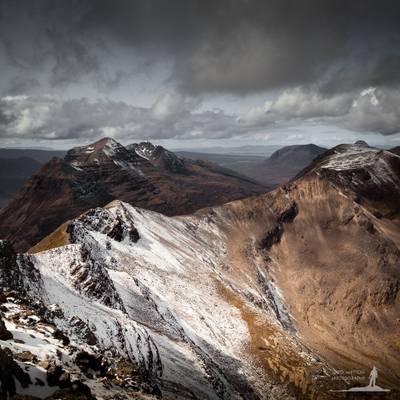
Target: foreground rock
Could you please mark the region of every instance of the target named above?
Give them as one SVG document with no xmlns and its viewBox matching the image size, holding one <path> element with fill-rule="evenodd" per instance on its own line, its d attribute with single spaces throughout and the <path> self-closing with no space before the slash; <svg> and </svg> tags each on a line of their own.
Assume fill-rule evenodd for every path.
<svg viewBox="0 0 400 400">
<path fill-rule="evenodd" d="M 20 383 L 23 388 L 27 388 L 31 382 L 29 375 L 23 371 L 21 367 L 14 361 L 12 352 L 7 348 L 0 348 L 0 380 L 1 384 L 0 391 L 1 395 L 5 398 L 8 398 L 16 394 L 16 386 L 14 378 Z"/>
</svg>

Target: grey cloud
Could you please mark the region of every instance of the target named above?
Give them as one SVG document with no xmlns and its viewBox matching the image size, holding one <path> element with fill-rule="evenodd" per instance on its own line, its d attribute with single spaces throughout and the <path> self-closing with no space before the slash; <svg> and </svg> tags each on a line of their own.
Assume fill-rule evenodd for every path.
<svg viewBox="0 0 400 400">
<path fill-rule="evenodd" d="M 8 96 L 0 99 L 0 136 L 4 138 L 36 139 L 49 140 L 82 139 L 93 139 L 103 136 L 110 136 L 120 139 L 128 138 L 159 139 L 224 138 L 246 133 L 247 129 L 238 125 L 234 116 L 227 115 L 222 111 L 195 112 L 199 103 L 194 99 L 176 95 L 167 94 L 159 97 L 152 107 L 146 108 L 133 106 L 123 102 L 117 102 L 106 100 L 91 101 L 85 98 L 66 100 L 53 96 Z"/>
<path fill-rule="evenodd" d="M 296 1 L 268 0 L 191 0 L 152 1 L 142 0 L 52 1 L 48 0 L 22 1 L 0 0 L 0 11 L 3 16 L 1 35 L 6 46 L 10 62 L 34 69 L 44 61 L 52 65 L 51 84 L 62 84 L 82 78 L 93 79 L 94 83 L 109 79 L 108 87 L 119 84 L 121 74 L 129 74 L 129 63 L 123 66 L 113 65 L 114 71 L 108 73 L 104 65 L 112 65 L 110 58 L 115 49 L 125 54 L 145 57 L 153 63 L 169 60 L 173 66 L 170 80 L 182 91 L 192 94 L 214 92 L 247 93 L 305 85 L 318 86 L 321 92 L 336 93 L 373 85 L 385 86 L 399 83 L 398 69 L 400 56 L 400 4 L 394 0 L 300 0 Z"/>
<path fill-rule="evenodd" d="M 147 108 L 134 106 L 126 103 L 107 100 L 92 101 L 86 98 L 66 100 L 56 96 L 9 96 L 0 98 L 0 137 L 7 139 L 70 140 L 89 140 L 104 136 L 110 136 L 120 140 L 147 139 L 157 140 L 164 139 L 203 139 L 250 138 L 270 137 L 270 130 L 279 126 L 289 132 L 291 127 L 297 126 L 303 122 L 312 121 L 360 132 L 376 132 L 386 135 L 395 134 L 400 132 L 400 89 L 371 88 L 361 91 L 324 97 L 318 92 L 297 88 L 285 91 L 275 100 L 254 108 L 239 116 L 227 114 L 223 110 L 200 111 L 198 99 L 177 94 L 165 94 L 158 97 L 152 106 Z"/>
<path fill-rule="evenodd" d="M 29 93 L 33 90 L 40 88 L 40 84 L 38 80 L 33 78 L 31 78 L 24 76 L 19 75 L 11 79 L 8 83 L 7 89 L 7 93 L 11 95 L 17 95 Z"/>
<path fill-rule="evenodd" d="M 285 121 L 294 123 L 306 120 L 316 120 L 323 123 L 327 123 L 355 131 L 364 132 L 376 132 L 385 135 L 395 134 L 400 132 L 400 88 L 379 88 L 371 87 L 360 91 L 354 91 L 342 94 L 341 93 L 327 96 L 317 91 L 308 90 L 303 88 L 297 88 L 285 91 L 275 100 L 249 110 L 238 118 L 238 122 L 243 126 L 252 127 L 270 126 Z"/>
</svg>

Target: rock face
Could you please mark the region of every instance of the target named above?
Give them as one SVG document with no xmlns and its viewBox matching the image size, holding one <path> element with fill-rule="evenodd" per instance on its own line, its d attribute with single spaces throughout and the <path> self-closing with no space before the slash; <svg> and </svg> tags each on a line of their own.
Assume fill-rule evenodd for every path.
<svg viewBox="0 0 400 400">
<path fill-rule="evenodd" d="M 0 321 L 0 340 L 8 340 L 13 338 L 13 337 L 12 333 L 8 331 L 3 320 L 1 318 Z"/>
<path fill-rule="evenodd" d="M 284 147 L 276 151 L 267 159 L 254 165 L 251 165 L 243 169 L 243 173 L 264 184 L 276 186 L 287 182 L 312 162 L 315 158 L 324 153 L 328 149 L 311 144 L 305 145 L 294 145 Z"/>
<path fill-rule="evenodd" d="M 330 390 L 366 385 L 372 364 L 379 370 L 379 385 L 390 388 L 394 399 L 399 397 L 400 350 L 398 343 L 400 307 L 400 227 L 398 211 L 400 204 L 400 157 L 392 153 L 357 144 L 338 146 L 317 159 L 295 179 L 271 193 L 201 210 L 189 216 L 170 217 L 118 201 L 94 209 L 58 228 L 66 235 L 66 245 L 44 249 L 51 241 L 44 238 L 40 253 L 15 255 L 25 293 L 39 304 L 55 325 L 81 353 L 74 356 L 81 370 L 88 369 L 87 379 L 93 379 L 93 370 L 99 371 L 98 379 L 104 379 L 104 370 L 113 371 L 113 383 L 169 397 L 208 399 L 332 399 Z M 83 331 L 90 333 L 101 356 L 87 352 Z M 345 378 L 355 370 L 359 373 L 358 382 Z M 23 265 L 28 265 L 35 273 L 25 274 Z"/>
<path fill-rule="evenodd" d="M 0 381 L 1 385 L 0 390 L 2 397 L 7 398 L 16 394 L 16 386 L 14 378 L 20 383 L 23 388 L 26 388 L 31 382 L 29 375 L 23 371 L 21 367 L 14 361 L 13 356 L 11 351 L 7 348 L 3 349 L 0 348 Z"/>
<path fill-rule="evenodd" d="M 156 146 L 149 142 L 140 142 L 142 143 L 128 145 L 127 148 L 148 161 L 157 168 L 169 173 L 186 175 L 190 173 L 190 164 L 194 162 L 191 160 L 185 160 L 177 156 L 172 152 L 167 150 L 161 146 Z"/>
<path fill-rule="evenodd" d="M 219 204 L 240 198 L 265 192 L 266 188 L 250 179 L 228 170 L 202 162 L 191 162 L 183 160 L 159 146 L 154 146 L 149 143 L 136 145 L 128 149 L 111 139 L 102 139 L 94 144 L 69 150 L 63 159 L 54 158 L 42 167 L 40 171 L 29 179 L 16 197 L 0 214 L 0 238 L 9 239 L 16 249 L 25 251 L 68 219 L 75 217 L 91 208 L 105 205 L 116 198 L 134 205 L 153 210 L 169 215 L 186 214 L 206 206 Z"/>
</svg>

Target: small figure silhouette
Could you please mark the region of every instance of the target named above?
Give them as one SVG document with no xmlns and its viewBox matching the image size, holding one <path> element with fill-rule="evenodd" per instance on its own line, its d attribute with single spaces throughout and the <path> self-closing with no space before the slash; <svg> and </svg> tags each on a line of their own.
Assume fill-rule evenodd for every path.
<svg viewBox="0 0 400 400">
<path fill-rule="evenodd" d="M 376 385 L 376 381 L 378 376 L 378 372 L 375 366 L 373 366 L 373 368 L 370 373 L 369 378 L 370 378 L 369 387 L 375 387 Z"/>
</svg>

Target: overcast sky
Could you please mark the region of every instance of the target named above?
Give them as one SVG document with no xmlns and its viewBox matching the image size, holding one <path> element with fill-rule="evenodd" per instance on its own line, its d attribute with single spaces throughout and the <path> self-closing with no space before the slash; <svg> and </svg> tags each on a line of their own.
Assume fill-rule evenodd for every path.
<svg viewBox="0 0 400 400">
<path fill-rule="evenodd" d="M 0 0 L 0 146 L 42 146 L 62 148 L 93 141 L 103 136 L 111 136 L 125 144 L 146 139 L 172 147 L 199 147 L 220 145 L 313 143 L 331 145 L 363 139 L 372 144 L 394 146 L 400 143 L 400 2 L 383 0 L 220 0 L 216 1 L 200 0 Z"/>
</svg>

